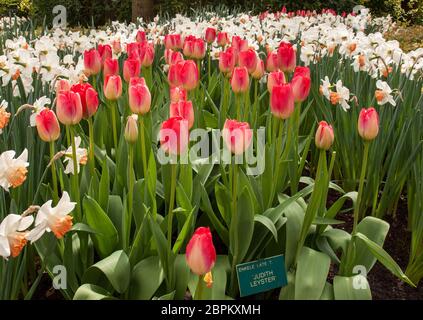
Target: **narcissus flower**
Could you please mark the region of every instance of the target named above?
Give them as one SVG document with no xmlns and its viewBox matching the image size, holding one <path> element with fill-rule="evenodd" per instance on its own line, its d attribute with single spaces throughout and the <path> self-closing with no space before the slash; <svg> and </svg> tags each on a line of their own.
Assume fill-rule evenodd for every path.
<svg viewBox="0 0 423 320">
<path fill-rule="evenodd" d="M 0 133 L 1 135 L 2 131 L 7 125 L 9 121 L 11 114 L 8 112 L 6 110 L 8 106 L 8 103 L 4 100 L 2 100 L 0 104 Z"/>
<path fill-rule="evenodd" d="M 235 67 L 232 73 L 231 82 L 231 86 L 234 93 L 243 93 L 247 91 L 249 87 L 249 77 L 248 73 L 247 68 L 243 67 Z"/>
<path fill-rule="evenodd" d="M 296 64 L 296 53 L 291 43 L 285 42 L 281 42 L 277 51 L 278 59 L 278 65 L 280 69 L 284 72 L 293 72 L 295 68 Z"/>
<path fill-rule="evenodd" d="M 315 144 L 318 149 L 327 150 L 332 146 L 334 139 L 334 134 L 332 126 L 330 125 L 325 121 L 321 121 L 316 132 L 315 139 Z"/>
<path fill-rule="evenodd" d="M 369 141 L 374 139 L 378 135 L 379 129 L 379 117 L 377 111 L 373 108 L 369 108 L 367 109 L 363 108 L 360 112 L 358 122 L 358 131 L 360 136 L 365 140 Z"/>
<path fill-rule="evenodd" d="M 204 275 L 210 272 L 214 265 L 216 261 L 216 252 L 214 247 L 211 233 L 209 227 L 199 227 L 194 233 L 188 244 L 186 248 L 186 261 L 192 272 L 198 275 Z"/>
<path fill-rule="evenodd" d="M 0 156 L 0 185 L 4 190 L 8 192 L 10 187 L 15 188 L 23 184 L 24 181 L 26 180 L 29 163 L 27 162 L 28 158 L 28 153 L 27 149 L 25 149 L 18 158 L 14 159 L 16 152 L 13 150 L 3 152 Z"/>
<path fill-rule="evenodd" d="M 51 109 L 45 108 L 36 116 L 36 125 L 38 133 L 42 141 L 49 142 L 54 141 L 58 139 L 60 135 L 60 127 L 59 123 L 55 114 Z"/>
<path fill-rule="evenodd" d="M 222 135 L 227 147 L 233 154 L 238 155 L 243 153 L 247 150 L 251 143 L 252 139 L 252 130 L 247 122 L 238 122 L 237 120 L 233 120 L 227 119 L 225 122 L 223 130 Z"/>
<path fill-rule="evenodd" d="M 122 94 L 122 81 L 120 76 L 110 75 L 112 76 L 107 76 L 104 80 L 104 85 L 103 89 L 105 97 L 110 100 L 117 100 Z"/>
<path fill-rule="evenodd" d="M 35 221 L 35 227 L 26 235 L 26 239 L 32 243 L 37 240 L 46 232 L 53 232 L 57 239 L 61 239 L 72 227 L 72 221 L 73 217 L 69 215 L 75 209 L 76 202 L 71 202 L 68 193 L 64 191 L 56 207 L 52 207 L 52 199 L 43 204 L 38 211 Z"/>
<path fill-rule="evenodd" d="M 57 99 L 56 106 L 56 110 L 57 116 L 60 122 L 65 125 L 74 125 L 80 122 L 83 116 L 83 112 L 80 95 L 72 91 L 61 91 L 56 98 Z"/>
<path fill-rule="evenodd" d="M 194 113 L 193 106 L 191 101 L 178 101 L 180 102 L 172 103 L 170 105 L 170 109 L 169 116 L 172 117 L 180 117 L 188 121 L 188 128 L 191 129 L 194 123 Z"/>
<path fill-rule="evenodd" d="M 138 84 L 136 85 L 129 86 L 128 91 L 129 105 L 132 112 L 138 114 L 145 114 L 149 112 L 151 104 L 151 95 L 149 90 L 147 86 Z"/>
<path fill-rule="evenodd" d="M 160 144 L 163 151 L 169 154 L 177 155 L 179 154 L 183 154 L 187 149 L 189 141 L 189 128 L 188 121 L 180 117 L 172 117 L 162 123 L 162 126 L 159 133 L 160 139 Z"/>
<path fill-rule="evenodd" d="M 98 95 L 94 88 L 88 83 L 79 83 L 71 86 L 71 91 L 79 94 L 81 102 L 83 118 L 87 119 L 96 113 L 99 103 Z"/>
<path fill-rule="evenodd" d="M 84 63 L 85 71 L 87 75 L 94 75 L 98 74 L 101 70 L 101 58 L 99 53 L 96 49 L 92 48 L 92 49 L 84 51 Z"/>
<path fill-rule="evenodd" d="M 81 172 L 80 171 L 80 165 L 84 165 L 86 164 L 88 159 L 87 156 L 87 149 L 83 148 L 79 148 L 79 147 L 81 143 L 81 137 L 77 136 L 76 138 L 75 136 L 75 142 L 77 165 L 77 173 Z M 64 162 L 67 163 L 64 173 L 67 174 L 75 174 L 74 171 L 74 165 L 72 157 L 72 148 L 71 146 L 66 150 L 65 155 L 65 157 Z"/>
<path fill-rule="evenodd" d="M 377 80 L 376 85 L 377 89 L 375 92 L 375 96 L 376 100 L 379 105 L 383 105 L 389 102 L 392 106 L 396 106 L 396 103 L 391 94 L 392 90 L 387 83 L 381 80 Z"/>
<path fill-rule="evenodd" d="M 275 85 L 272 90 L 270 96 L 270 105 L 271 111 L 274 116 L 278 118 L 284 119 L 288 119 L 294 110 L 294 97 L 291 85 L 289 84 L 284 84 L 280 85 Z"/>
<path fill-rule="evenodd" d="M 46 105 L 50 105 L 51 104 L 51 100 L 45 96 L 42 96 L 35 101 L 32 106 L 32 113 L 30 117 L 30 126 L 35 127 L 36 125 L 35 119 L 38 114 L 45 108 L 46 108 Z"/>
<path fill-rule="evenodd" d="M 11 256 L 12 257 L 17 257 L 25 246 L 27 242 L 26 236 L 28 227 L 33 223 L 34 219 L 32 216 L 23 217 L 19 215 L 15 214 L 8 214 L 3 220 L 0 225 L 0 256 L 6 259 Z"/>
</svg>

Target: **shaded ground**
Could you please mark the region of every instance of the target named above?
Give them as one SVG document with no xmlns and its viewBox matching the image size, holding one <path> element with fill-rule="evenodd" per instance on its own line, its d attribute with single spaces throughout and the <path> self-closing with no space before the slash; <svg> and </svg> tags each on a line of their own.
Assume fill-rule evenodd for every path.
<svg viewBox="0 0 423 320">
<path fill-rule="evenodd" d="M 395 40 L 399 41 L 401 48 L 406 52 L 416 49 L 423 46 L 423 25 L 417 25 L 407 26 L 398 24 L 394 26 L 390 31 L 385 34 L 385 38 L 388 40 Z"/>
</svg>

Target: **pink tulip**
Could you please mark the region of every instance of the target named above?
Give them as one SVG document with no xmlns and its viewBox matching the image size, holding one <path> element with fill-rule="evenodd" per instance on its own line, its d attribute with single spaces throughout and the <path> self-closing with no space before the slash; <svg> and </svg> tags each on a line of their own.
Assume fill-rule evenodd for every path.
<svg viewBox="0 0 423 320">
<path fill-rule="evenodd" d="M 278 55 L 276 51 L 272 51 L 267 55 L 266 64 L 266 70 L 269 72 L 273 72 L 278 70 L 279 68 L 278 59 Z"/>
<path fill-rule="evenodd" d="M 97 49 L 99 54 L 101 58 L 101 64 L 103 65 L 106 59 L 112 58 L 113 54 L 112 55 L 112 50 L 111 46 L 106 44 L 106 45 L 99 44 Z"/>
<path fill-rule="evenodd" d="M 184 64 L 184 61 L 180 62 L 173 64 L 170 65 L 168 73 L 168 79 L 170 86 L 177 87 L 181 86 L 182 84 L 180 77 L 181 70 Z"/>
<path fill-rule="evenodd" d="M 194 41 L 194 45 L 192 54 L 192 58 L 198 60 L 203 59 L 205 55 L 206 51 L 204 40 L 200 38 L 199 38 Z"/>
<path fill-rule="evenodd" d="M 105 97 L 110 100 L 117 100 L 122 94 L 122 84 L 121 77 L 119 76 L 112 75 L 110 76 L 106 76 L 105 80 L 104 78 L 104 83 L 103 90 Z"/>
<path fill-rule="evenodd" d="M 311 85 L 310 72 L 308 67 L 296 67 L 294 74 L 294 76 L 291 82 L 291 85 L 293 90 L 294 98 L 295 102 L 302 102 L 306 100 L 309 94 Z"/>
<path fill-rule="evenodd" d="M 194 233 L 188 244 L 186 248 L 186 261 L 192 272 L 198 275 L 204 275 L 211 271 L 216 261 L 216 252 L 214 247 L 211 233 L 209 227 L 199 227 Z"/>
<path fill-rule="evenodd" d="M 119 73 L 119 67 L 118 60 L 116 59 L 107 58 L 104 62 L 103 69 L 103 74 L 104 76 L 111 75 L 118 75 Z"/>
<path fill-rule="evenodd" d="M 190 91 L 196 88 L 199 82 L 199 79 L 198 68 L 195 62 L 191 60 L 186 60 L 188 61 L 184 61 L 182 66 L 179 72 L 179 78 L 182 86 L 185 90 Z"/>
<path fill-rule="evenodd" d="M 134 113 L 143 115 L 149 112 L 151 105 L 151 95 L 149 90 L 147 86 L 141 85 L 132 85 L 134 86 L 129 86 L 128 91 L 129 102 L 130 110 Z"/>
<path fill-rule="evenodd" d="M 252 49 L 247 49 L 249 50 L 242 51 L 239 53 L 238 58 L 238 63 L 240 67 L 246 67 L 248 71 L 250 74 L 255 71 L 257 64 L 258 59 L 257 56 L 256 52 Z"/>
<path fill-rule="evenodd" d="M 146 33 L 144 31 L 140 30 L 138 30 L 136 36 L 136 42 L 138 43 L 142 43 L 147 41 L 146 37 Z"/>
<path fill-rule="evenodd" d="M 367 109 L 363 108 L 360 112 L 358 122 L 358 130 L 359 134 L 364 140 L 369 141 L 375 139 L 378 134 L 379 130 L 379 117 L 377 111 L 372 107 Z"/>
<path fill-rule="evenodd" d="M 263 60 L 259 59 L 257 63 L 256 68 L 252 74 L 251 74 L 254 79 L 258 80 L 262 78 L 265 72 L 264 65 L 264 64 Z"/>
<path fill-rule="evenodd" d="M 291 43 L 283 42 L 281 42 L 278 49 L 277 53 L 278 57 L 278 64 L 280 69 L 284 72 L 293 72 L 295 68 L 296 64 L 296 53 Z"/>
<path fill-rule="evenodd" d="M 123 76 L 125 81 L 128 82 L 133 77 L 137 77 L 140 75 L 141 67 L 140 61 L 137 59 L 128 59 L 124 61 L 123 70 Z"/>
<path fill-rule="evenodd" d="M 236 59 L 234 51 L 232 48 L 228 48 L 226 51 L 220 52 L 219 57 L 219 68 L 222 73 L 229 74 L 233 71 L 234 68 L 236 63 Z"/>
<path fill-rule="evenodd" d="M 182 38 L 180 34 L 167 34 L 169 35 L 165 35 L 164 42 L 164 44 L 167 50 L 168 49 L 177 50 L 182 48 L 183 47 Z"/>
<path fill-rule="evenodd" d="M 81 118 L 82 120 L 83 113 L 81 101 L 79 94 L 71 91 L 61 91 L 56 98 L 56 107 L 57 117 L 62 124 L 67 125 L 74 125 L 80 122 Z"/>
<path fill-rule="evenodd" d="M 267 86 L 269 93 L 271 93 L 274 86 L 277 85 L 281 85 L 286 83 L 286 81 L 284 73 L 280 71 L 274 71 L 276 72 L 272 72 L 268 75 L 267 82 Z"/>
<path fill-rule="evenodd" d="M 217 36 L 217 42 L 219 46 L 224 47 L 230 42 L 229 39 L 228 34 L 225 32 L 219 32 Z"/>
<path fill-rule="evenodd" d="M 175 103 L 181 101 L 186 101 L 187 99 L 187 92 L 183 89 L 179 87 L 171 87 L 170 90 L 170 97 L 171 103 Z"/>
<path fill-rule="evenodd" d="M 294 98 L 291 86 L 290 84 L 284 84 L 280 85 L 275 85 L 272 90 L 270 96 L 270 103 L 271 111 L 274 116 L 278 118 L 284 119 L 288 119 L 294 110 Z"/>
<path fill-rule="evenodd" d="M 211 27 L 208 27 L 205 32 L 205 39 L 208 44 L 210 44 L 214 42 L 216 38 L 216 29 Z"/>
<path fill-rule="evenodd" d="M 234 93 L 243 93 L 247 91 L 249 87 L 249 77 L 247 69 L 244 67 L 235 67 L 232 74 L 231 81 L 231 86 Z"/>
<path fill-rule="evenodd" d="M 159 133 L 160 137 L 160 144 L 163 151 L 169 154 L 178 155 L 184 153 L 187 149 L 189 141 L 189 136 L 188 121 L 180 117 L 172 117 L 162 123 L 162 126 Z"/>
<path fill-rule="evenodd" d="M 116 39 L 112 41 L 112 45 L 113 51 L 115 54 L 119 54 L 122 50 L 121 43 L 119 39 Z"/>
<path fill-rule="evenodd" d="M 194 113 L 193 106 L 191 101 L 178 101 L 180 102 L 172 103 L 170 105 L 170 111 L 169 116 L 172 117 L 180 117 L 188 121 L 188 129 L 191 129 L 194 123 Z"/>
<path fill-rule="evenodd" d="M 41 139 L 46 142 L 50 142 L 54 141 L 58 139 L 60 135 L 60 127 L 57 118 L 55 114 L 51 109 L 45 108 L 36 116 L 35 120 L 38 133 Z"/>
<path fill-rule="evenodd" d="M 251 143 L 252 139 L 252 130 L 247 122 L 238 122 L 237 120 L 233 120 L 227 119 L 225 122 L 223 130 L 222 135 L 227 147 L 233 154 L 238 155 L 243 153 L 247 150 Z"/>
<path fill-rule="evenodd" d="M 315 139 L 315 144 L 318 149 L 327 150 L 332 146 L 334 139 L 334 134 L 332 126 L 330 125 L 325 121 L 321 121 L 316 132 Z"/>
<path fill-rule="evenodd" d="M 138 138 L 138 126 L 136 118 L 136 115 L 130 115 L 132 116 L 128 116 L 126 126 L 125 125 L 124 137 L 127 142 L 132 143 L 136 142 Z"/>
<path fill-rule="evenodd" d="M 132 77 L 129 82 L 129 86 L 140 85 L 146 86 L 146 83 L 144 78 L 143 77 L 139 78 L 141 77 Z"/>
<path fill-rule="evenodd" d="M 140 48 L 139 53 L 140 51 L 140 57 L 141 65 L 144 67 L 148 67 L 152 65 L 154 60 L 155 52 L 154 45 L 150 43 L 146 42 L 140 44 Z"/>
<path fill-rule="evenodd" d="M 96 113 L 99 103 L 98 95 L 94 88 L 88 83 L 79 83 L 71 86 L 71 91 L 79 94 L 81 101 L 82 110 L 84 119 L 87 119 Z"/>
<path fill-rule="evenodd" d="M 240 38 L 239 36 L 233 36 L 231 45 L 238 53 L 243 51 L 248 50 L 248 41 Z"/>
<path fill-rule="evenodd" d="M 55 87 L 56 95 L 62 91 L 69 91 L 71 86 L 70 85 L 69 81 L 64 79 L 60 79 L 56 81 Z"/>
<path fill-rule="evenodd" d="M 89 50 L 84 51 L 84 66 L 86 74 L 90 75 L 94 75 L 98 74 L 101 70 L 101 58 L 99 52 L 95 49 L 94 48 Z"/>
</svg>

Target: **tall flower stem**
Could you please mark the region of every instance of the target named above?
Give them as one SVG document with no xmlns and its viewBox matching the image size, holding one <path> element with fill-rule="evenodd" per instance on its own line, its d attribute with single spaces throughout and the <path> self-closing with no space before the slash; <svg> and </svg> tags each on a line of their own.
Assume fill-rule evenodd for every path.
<svg viewBox="0 0 423 320">
<path fill-rule="evenodd" d="M 253 110 L 252 123 L 254 131 L 255 131 L 257 126 L 258 110 L 258 104 L 259 100 L 258 91 L 258 80 L 254 80 L 254 103 Z"/>
<path fill-rule="evenodd" d="M 171 182 L 170 197 L 168 215 L 168 231 L 167 229 L 168 236 L 167 234 L 168 242 L 168 247 L 170 253 L 172 249 L 172 229 L 173 215 L 173 211 L 175 199 L 176 180 L 176 176 L 177 164 L 171 164 Z"/>
<path fill-rule="evenodd" d="M 54 159 L 53 161 L 55 154 L 55 150 L 54 141 L 52 141 L 49 143 L 50 147 L 50 151 L 51 169 L 52 178 L 53 188 L 53 198 L 54 204 L 57 204 L 59 199 L 58 194 L 57 174 L 56 169 L 56 165 Z"/>
<path fill-rule="evenodd" d="M 354 208 L 354 217 L 353 230 L 352 234 L 355 235 L 358 222 L 358 221 L 362 215 L 361 213 L 360 215 L 360 208 L 362 195 L 363 191 L 364 183 L 366 176 L 367 165 L 368 159 L 369 146 L 369 142 L 365 141 L 364 144 L 364 149 L 362 165 L 359 183 L 359 187 L 357 197 L 356 205 Z"/>
<path fill-rule="evenodd" d="M 274 196 L 275 196 L 277 183 L 279 181 L 280 169 L 279 161 L 282 153 L 282 147 L 283 125 L 283 121 L 285 120 L 274 118 L 276 124 L 276 120 L 279 120 L 279 134 L 277 138 L 275 141 L 276 144 L 275 149 L 274 170 L 275 175 L 274 173 L 275 183 L 271 183 L 271 193 L 269 199 L 268 207 L 269 209 L 272 205 Z M 275 125 L 274 128 L 277 128 L 277 125 Z"/>
<path fill-rule="evenodd" d="M 230 220 L 235 221 L 237 213 L 237 196 L 238 192 L 237 190 L 238 170 L 238 166 L 235 161 L 236 161 L 234 156 L 234 160 L 232 174 L 232 216 Z M 235 296 L 236 292 L 236 269 L 237 257 L 236 255 L 239 249 L 236 247 L 234 251 L 234 255 L 232 259 L 231 274 L 231 291 Z"/>
<path fill-rule="evenodd" d="M 209 47 L 207 51 L 208 51 L 208 85 L 210 86 L 211 69 L 211 53 Z"/>
<path fill-rule="evenodd" d="M 235 96 L 236 104 L 237 120 L 240 121 L 241 121 L 241 97 L 239 93 L 236 93 Z"/>
<path fill-rule="evenodd" d="M 129 143 L 128 146 L 128 158 L 129 156 L 128 163 L 128 207 L 126 231 L 126 245 L 127 249 L 129 247 L 130 239 L 130 233 L 132 221 L 133 198 L 134 181 L 133 166 L 134 151 L 134 147 L 132 143 Z"/>
<path fill-rule="evenodd" d="M 141 114 L 139 117 L 139 132 L 141 147 L 142 162 L 144 179 L 146 179 L 147 173 L 147 167 L 146 152 L 145 143 L 144 118 Z"/>
<path fill-rule="evenodd" d="M 87 119 L 88 123 L 89 131 L 89 162 L 90 172 L 91 176 L 94 176 L 95 172 L 95 167 L 94 148 L 94 135 L 93 122 L 91 117 Z"/>
<path fill-rule="evenodd" d="M 116 117 L 117 102 L 112 102 L 111 110 L 112 114 L 112 122 L 113 138 L 115 151 L 115 155 L 117 152 L 117 148 L 118 144 L 117 137 Z"/>
<path fill-rule="evenodd" d="M 71 143 L 72 150 L 73 172 L 72 178 L 73 184 L 72 182 L 73 195 L 77 204 L 76 205 L 76 221 L 80 222 L 82 217 L 81 212 L 81 207 L 79 185 L 78 163 L 77 162 L 76 152 L 75 137 L 74 132 L 72 127 L 67 127 L 68 132 L 69 130 Z"/>
<path fill-rule="evenodd" d="M 198 275 L 198 282 L 195 293 L 194 300 L 203 300 L 203 296 L 204 286 L 205 284 L 203 280 L 203 276 L 202 275 Z"/>
</svg>

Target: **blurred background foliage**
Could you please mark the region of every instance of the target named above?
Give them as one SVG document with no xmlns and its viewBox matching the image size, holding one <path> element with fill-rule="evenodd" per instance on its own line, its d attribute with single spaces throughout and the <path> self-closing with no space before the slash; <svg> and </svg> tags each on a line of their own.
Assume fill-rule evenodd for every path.
<svg viewBox="0 0 423 320">
<path fill-rule="evenodd" d="M 155 13 L 170 16 L 179 13 L 192 14 L 196 12 L 214 9 L 223 13 L 232 13 L 250 11 L 257 13 L 267 10 L 274 11 L 279 10 L 285 5 L 288 10 L 308 9 L 313 10 L 320 10 L 324 8 L 332 8 L 340 13 L 344 11 L 349 12 L 356 5 L 360 4 L 370 8 L 375 15 L 384 15 L 389 14 L 399 21 L 409 24 L 423 24 L 423 0 L 305 0 L 301 1 L 285 0 L 264 0 L 260 1 L 240 0 L 148 0 L 153 2 Z M 111 20 L 127 21 L 131 20 L 131 0 L 14 0 L 0 0 L 0 15 L 15 14 L 22 16 L 28 16 L 40 21 L 45 17 L 47 22 L 52 21 L 52 8 L 56 5 L 64 5 L 67 9 L 68 21 L 69 25 L 91 25 L 94 21 L 95 25 L 103 25 Z"/>
</svg>

